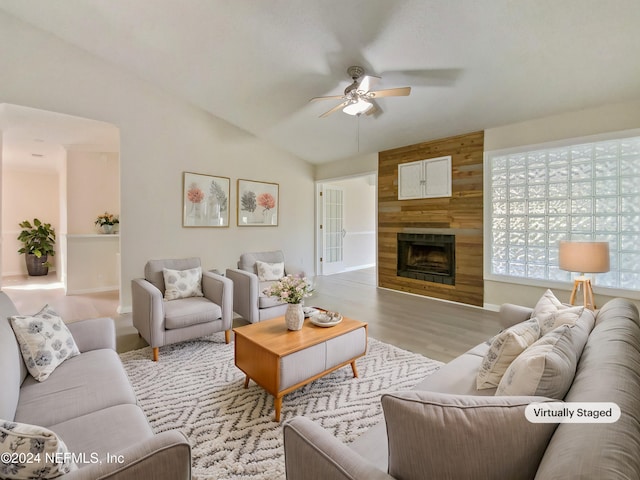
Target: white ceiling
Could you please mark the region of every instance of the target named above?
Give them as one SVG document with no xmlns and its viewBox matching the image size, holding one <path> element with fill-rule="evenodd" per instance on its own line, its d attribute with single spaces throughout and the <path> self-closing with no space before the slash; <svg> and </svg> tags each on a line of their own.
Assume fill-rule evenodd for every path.
<svg viewBox="0 0 640 480">
<path fill-rule="evenodd" d="M 568 111 L 640 98 L 640 1 L 636 0 L 342 0 L 0 0 L 0 9 L 57 36 L 159 86 L 217 116 L 311 162 L 320 163 Z M 350 81 L 345 71 L 349 65 L 363 65 L 368 73 L 383 76 L 379 88 L 413 86 L 411 96 L 379 99 L 383 114 L 358 118 L 339 112 L 321 120 L 318 116 L 336 104 L 332 101 L 307 103 L 313 96 L 341 94 Z"/>
<path fill-rule="evenodd" d="M 63 156 L 64 151 L 119 152 L 120 142 L 118 128 L 110 124 L 68 115 L 8 104 L 0 104 L 0 132 L 2 132 L 2 166 L 16 169 L 31 169 L 55 171 L 61 166 L 55 161 Z"/>
</svg>

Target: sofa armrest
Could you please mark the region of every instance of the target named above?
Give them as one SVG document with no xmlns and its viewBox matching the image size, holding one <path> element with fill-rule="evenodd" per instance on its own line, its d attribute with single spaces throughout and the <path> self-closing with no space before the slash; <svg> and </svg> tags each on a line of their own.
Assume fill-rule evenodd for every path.
<svg viewBox="0 0 640 480">
<path fill-rule="evenodd" d="M 95 318 L 74 322 L 67 324 L 77 346 L 81 353 L 93 350 L 104 349 L 116 350 L 116 337 L 114 321 L 110 318 Z"/>
<path fill-rule="evenodd" d="M 148 440 L 131 446 L 113 454 L 113 461 L 86 465 L 59 478 L 66 480 L 87 480 L 96 478 L 114 480 L 191 480 L 191 447 L 186 437 L 180 432 L 175 430 L 158 433 Z"/>
<path fill-rule="evenodd" d="M 143 278 L 139 278 L 131 280 L 132 294 L 132 321 L 134 326 L 151 347 L 156 347 L 164 345 L 164 306 L 163 293 L 155 286 Z"/>
<path fill-rule="evenodd" d="M 259 291 L 259 284 L 257 275 L 253 273 L 238 269 L 226 269 L 226 277 L 233 281 L 233 310 L 250 323 L 255 323 L 259 321 L 258 303 Z"/>
<path fill-rule="evenodd" d="M 231 329 L 233 320 L 233 295 L 234 285 L 232 280 L 218 274 L 211 272 L 203 272 L 202 279 L 202 288 L 204 296 L 221 307 L 222 311 L 222 319 L 225 330 Z"/>
<path fill-rule="evenodd" d="M 341 479 L 350 480 L 392 480 L 393 478 L 373 465 L 321 427 L 306 417 L 294 417 L 284 423 L 283 428 L 286 476 L 287 480 L 321 480 L 330 479 L 337 480 Z"/>
<path fill-rule="evenodd" d="M 527 320 L 531 317 L 533 310 L 532 308 L 508 303 L 500 305 L 499 316 L 498 321 L 504 329 Z"/>
</svg>

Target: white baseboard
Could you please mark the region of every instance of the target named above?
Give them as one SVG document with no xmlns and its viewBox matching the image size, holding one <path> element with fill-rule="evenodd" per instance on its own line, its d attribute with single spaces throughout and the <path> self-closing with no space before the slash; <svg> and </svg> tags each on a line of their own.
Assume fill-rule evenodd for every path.
<svg viewBox="0 0 640 480">
<path fill-rule="evenodd" d="M 345 268 L 341 273 L 346 272 L 364 269 L 374 267 L 377 265 L 374 263 L 370 263 L 372 264 L 368 264 L 355 266 Z"/>
<path fill-rule="evenodd" d="M 122 314 L 127 314 L 132 312 L 132 306 L 118 306 L 117 311 L 117 313 Z"/>
<path fill-rule="evenodd" d="M 80 295 L 84 294 L 97 293 L 119 290 L 119 285 L 114 285 L 112 286 L 108 286 L 88 289 L 74 290 L 67 290 L 65 295 Z"/>
</svg>

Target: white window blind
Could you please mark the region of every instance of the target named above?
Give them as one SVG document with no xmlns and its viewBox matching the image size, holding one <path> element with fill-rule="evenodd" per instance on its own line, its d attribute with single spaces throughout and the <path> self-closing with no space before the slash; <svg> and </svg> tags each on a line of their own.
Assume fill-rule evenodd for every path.
<svg viewBox="0 0 640 480">
<path fill-rule="evenodd" d="M 598 286 L 626 290 L 640 290 L 640 135 L 559 146 L 539 146 L 529 151 L 487 152 L 489 202 L 488 211 L 489 240 L 487 250 L 489 262 L 489 277 L 505 277 L 521 279 L 569 282 L 572 274 L 558 268 L 558 245 L 560 240 L 609 242 L 611 271 L 596 276 Z"/>
</svg>

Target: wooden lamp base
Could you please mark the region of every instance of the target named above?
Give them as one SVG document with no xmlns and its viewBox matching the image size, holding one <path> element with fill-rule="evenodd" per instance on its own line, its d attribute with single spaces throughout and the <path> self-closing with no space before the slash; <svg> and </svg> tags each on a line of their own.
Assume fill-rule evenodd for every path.
<svg viewBox="0 0 640 480">
<path fill-rule="evenodd" d="M 591 282 L 589 277 L 583 276 L 579 276 L 574 279 L 574 285 L 573 290 L 571 294 L 570 300 L 570 304 L 574 305 L 575 298 L 577 293 L 582 289 L 583 293 L 583 305 L 587 308 L 591 310 L 595 310 L 597 308 L 594 302 L 593 293 Z"/>
</svg>

